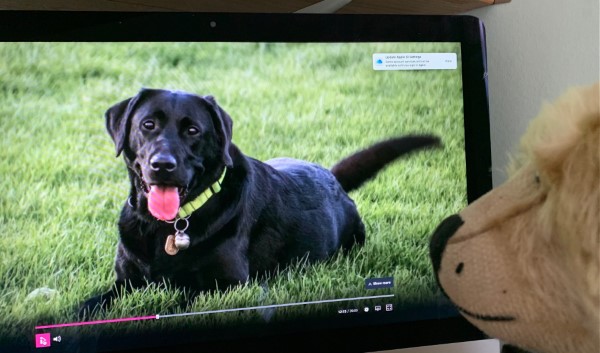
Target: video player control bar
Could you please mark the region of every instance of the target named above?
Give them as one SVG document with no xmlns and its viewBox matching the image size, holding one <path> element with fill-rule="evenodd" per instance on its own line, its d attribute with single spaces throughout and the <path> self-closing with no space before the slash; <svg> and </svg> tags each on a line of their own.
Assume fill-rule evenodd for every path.
<svg viewBox="0 0 600 353">
<path fill-rule="evenodd" d="M 343 302 L 359 300 L 376 299 L 394 297 L 393 293 L 388 295 L 382 295 L 347 298 L 325 300 L 290 303 L 259 306 L 240 308 L 226 309 L 206 311 L 186 313 L 161 315 L 159 314 L 146 316 L 101 320 L 76 322 L 59 324 L 43 325 L 37 326 L 34 328 L 38 330 L 45 329 L 92 325 L 124 322 L 148 320 L 154 320 L 175 317 L 202 315 L 218 313 L 222 313 L 263 309 L 287 307 L 305 305 L 328 303 Z"/>
</svg>

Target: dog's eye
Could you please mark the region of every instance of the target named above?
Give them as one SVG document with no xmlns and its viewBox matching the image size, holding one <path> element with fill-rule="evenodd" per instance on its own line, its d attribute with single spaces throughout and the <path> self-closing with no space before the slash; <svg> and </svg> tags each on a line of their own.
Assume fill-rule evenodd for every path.
<svg viewBox="0 0 600 353">
<path fill-rule="evenodd" d="M 194 126 L 190 126 L 189 128 L 188 126 L 187 133 L 190 135 L 196 135 L 200 132 L 198 128 Z"/>
<path fill-rule="evenodd" d="M 155 123 L 151 120 L 147 120 L 143 122 L 142 125 L 146 130 L 153 130 L 155 127 Z"/>
</svg>

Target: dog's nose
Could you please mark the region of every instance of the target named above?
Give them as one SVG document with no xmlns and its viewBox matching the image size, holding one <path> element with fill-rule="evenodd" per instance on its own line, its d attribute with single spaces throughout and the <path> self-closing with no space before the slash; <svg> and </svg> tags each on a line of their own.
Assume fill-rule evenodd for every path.
<svg viewBox="0 0 600 353">
<path fill-rule="evenodd" d="M 435 273 L 437 277 L 440 268 L 442 255 L 446 246 L 448 241 L 464 223 L 461 217 L 457 214 L 455 214 L 442 221 L 433 234 L 430 241 L 430 255 Z"/>
<path fill-rule="evenodd" d="M 163 153 L 158 153 L 151 157 L 150 166 L 153 171 L 165 171 L 170 172 L 174 171 L 177 167 L 177 163 L 175 159 L 172 155 Z"/>
</svg>

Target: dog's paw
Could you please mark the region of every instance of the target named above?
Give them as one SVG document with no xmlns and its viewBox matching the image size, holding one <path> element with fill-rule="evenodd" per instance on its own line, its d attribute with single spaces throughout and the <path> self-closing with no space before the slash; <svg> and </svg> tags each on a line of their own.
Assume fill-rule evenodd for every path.
<svg viewBox="0 0 600 353">
<path fill-rule="evenodd" d="M 108 302 L 104 296 L 105 295 L 98 295 L 87 300 L 81 305 L 79 309 L 78 314 L 79 319 L 83 320 L 88 319 L 98 312 L 104 310 Z"/>
</svg>

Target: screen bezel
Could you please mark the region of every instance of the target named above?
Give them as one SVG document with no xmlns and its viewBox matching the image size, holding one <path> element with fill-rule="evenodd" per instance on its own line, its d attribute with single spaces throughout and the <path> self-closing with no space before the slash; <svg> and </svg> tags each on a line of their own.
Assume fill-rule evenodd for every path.
<svg viewBox="0 0 600 353">
<path fill-rule="evenodd" d="M 0 12 L 0 41 L 7 42 L 171 42 L 175 41 L 210 42 L 455 42 L 461 42 L 467 187 L 467 199 L 470 203 L 492 188 L 489 117 L 485 44 L 485 35 L 482 23 L 476 18 L 468 16 L 334 15 L 174 13 L 24 12 Z M 157 350 L 171 351 L 175 348 L 179 351 L 200 349 L 212 351 L 280 351 L 282 346 L 287 351 L 368 351 L 474 340 L 484 338 L 483 334 L 461 317 L 455 317 L 363 327 L 312 328 L 299 332 L 270 332 L 222 341 L 199 343 L 184 343 L 161 348 L 156 346 Z M 156 345 L 169 340 L 164 338 L 148 337 L 148 344 L 157 339 Z M 148 348 L 138 350 L 148 352 Z"/>
</svg>

